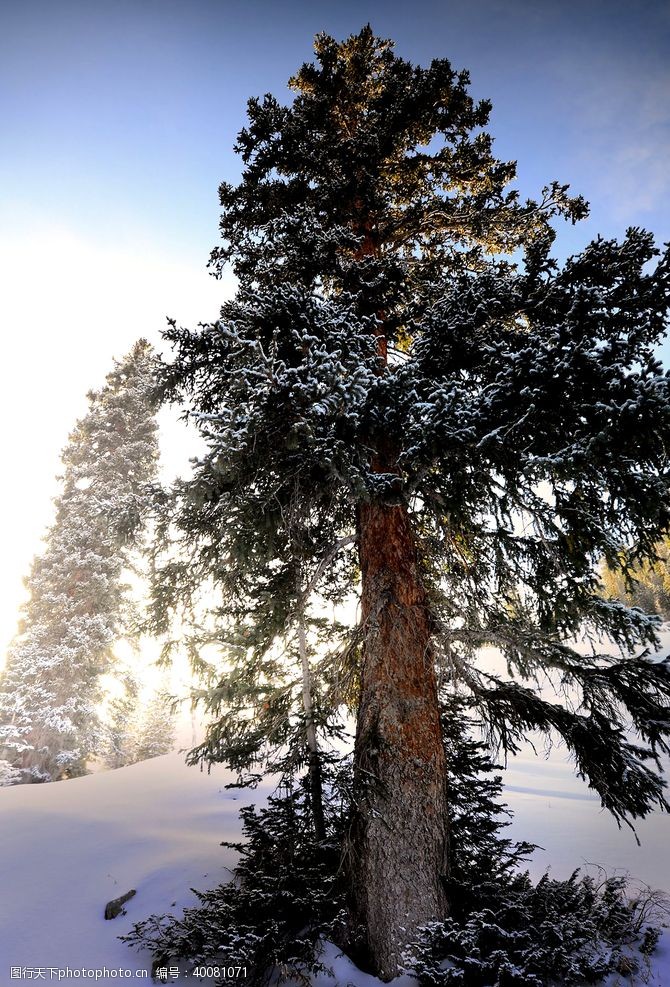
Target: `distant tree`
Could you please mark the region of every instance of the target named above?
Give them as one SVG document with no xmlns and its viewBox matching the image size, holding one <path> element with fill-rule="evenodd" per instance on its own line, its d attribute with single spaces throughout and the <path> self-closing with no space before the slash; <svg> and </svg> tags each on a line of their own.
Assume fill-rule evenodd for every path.
<svg viewBox="0 0 670 987">
<path fill-rule="evenodd" d="M 107 711 L 107 716 L 101 727 L 101 740 L 96 754 L 109 769 L 116 769 L 133 763 L 136 759 L 137 735 L 137 724 L 139 712 L 139 684 L 131 672 L 127 671 L 122 677 L 122 692 L 109 700 Z"/>
<path fill-rule="evenodd" d="M 175 717 L 171 709 L 171 698 L 165 690 L 159 690 L 146 705 L 142 711 L 137 725 L 134 758 L 135 762 L 141 761 L 168 753 L 174 750 L 176 736 Z"/>
<path fill-rule="evenodd" d="M 155 475 L 158 454 L 155 412 L 150 395 L 153 382 L 153 356 L 149 344 L 141 340 L 107 377 L 103 389 L 89 394 L 89 410 L 76 426 L 63 453 L 62 489 L 55 501 L 55 518 L 45 537 L 44 549 L 34 560 L 26 584 L 30 597 L 25 605 L 20 631 L 10 647 L 7 664 L 0 682 L 0 754 L 24 782 L 44 782 L 84 774 L 87 759 L 100 743 L 98 707 L 101 697 L 101 676 L 113 667 L 113 645 L 124 632 L 125 607 L 129 596 L 124 576 L 136 545 L 148 496 L 148 487 Z"/>
<path fill-rule="evenodd" d="M 617 567 L 603 566 L 602 577 L 604 589 L 608 597 L 619 600 L 630 606 L 639 607 L 647 613 L 660 615 L 664 620 L 670 619 L 670 539 L 665 538 L 654 547 L 655 557 L 635 562 L 626 561 L 626 554 L 621 552 L 621 564 Z"/>
<path fill-rule="evenodd" d="M 108 768 L 115 769 L 170 752 L 174 750 L 176 737 L 176 714 L 165 682 L 147 697 L 142 695 L 140 685 L 131 670 L 127 670 L 123 676 L 123 691 L 109 701 L 101 729 L 102 741 L 97 756 Z"/>
<path fill-rule="evenodd" d="M 360 625 L 330 665 L 319 703 L 298 712 L 299 674 L 282 691 L 285 713 L 266 721 L 281 745 L 291 724 L 320 726 L 347 700 L 357 707 L 353 807 L 347 855 L 351 927 L 364 929 L 370 966 L 387 980 L 397 972 L 403 950 L 425 923 L 445 918 L 449 910 L 448 788 L 439 701 L 458 688 L 469 694 L 491 736 L 512 751 L 530 730 L 560 733 L 579 771 L 618 819 L 640 816 L 668 803 L 654 761 L 668 747 L 670 679 L 659 665 L 595 646 L 585 657 L 569 641 L 584 628 L 627 649 L 657 640 L 655 620 L 602 597 L 597 561 L 620 567 L 619 547 L 630 540 L 649 550 L 670 526 L 670 382 L 654 353 L 668 321 L 670 262 L 645 231 L 630 228 L 621 242 L 598 238 L 561 266 L 551 257 L 555 220 L 575 221 L 587 214 L 585 203 L 554 182 L 537 201 L 523 202 L 512 188 L 515 164 L 495 159 L 487 132 L 490 103 L 472 101 L 468 75 L 440 59 L 421 69 L 396 56 L 369 28 L 341 43 L 318 35 L 315 64 L 305 64 L 291 81 L 294 103 L 285 107 L 270 95 L 249 101 L 249 121 L 237 140 L 245 171 L 239 184 L 220 188 L 222 246 L 212 254 L 216 269 L 232 262 L 239 289 L 213 325 L 168 331 L 177 353 L 163 372 L 163 396 L 186 405 L 208 445 L 191 481 L 181 484 L 163 532 L 180 531 L 187 558 L 163 565 L 157 597 L 161 614 L 201 583 L 220 590 L 218 617 L 231 671 L 213 684 L 210 709 L 243 687 L 254 710 L 274 698 L 275 669 L 288 629 L 299 628 L 308 604 L 360 590 Z M 247 706 L 236 730 L 211 728 L 202 756 L 231 762 L 246 737 L 249 757 L 261 756 L 263 744 Z M 484 669 L 475 656 L 486 643 L 501 648 L 511 679 Z M 573 692 L 575 705 L 551 700 L 536 688 L 540 675 Z"/>
</svg>

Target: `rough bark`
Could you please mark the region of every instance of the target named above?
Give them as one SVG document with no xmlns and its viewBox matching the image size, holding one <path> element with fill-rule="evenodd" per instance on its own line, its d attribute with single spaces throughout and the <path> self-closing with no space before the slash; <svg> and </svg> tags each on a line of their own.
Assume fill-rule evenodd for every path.
<svg viewBox="0 0 670 987">
<path fill-rule="evenodd" d="M 359 507 L 359 547 L 362 576 L 362 614 L 365 632 L 360 700 L 355 751 L 355 814 L 352 825 L 350 852 L 354 919 L 367 930 L 365 946 L 373 971 L 385 981 L 397 975 L 403 947 L 412 940 L 418 926 L 448 914 L 443 881 L 447 870 L 446 773 L 434 669 L 430 647 L 430 616 L 417 565 L 416 550 L 407 508 L 370 502 Z"/>
<path fill-rule="evenodd" d="M 362 585 L 363 655 L 354 760 L 354 811 L 348 848 L 354 923 L 365 930 L 363 948 L 368 963 L 383 981 L 398 975 L 403 948 L 414 939 L 418 926 L 447 916 L 448 908 L 444 882 L 447 873 L 446 770 L 434 665 L 431 655 L 430 614 L 417 563 L 416 546 L 406 506 L 374 502 L 360 504 L 357 511 L 358 541 Z M 380 256 L 375 221 L 361 201 L 356 199 L 354 228 L 361 238 L 357 259 Z M 371 458 L 371 468 L 382 474 L 398 473 L 392 437 L 386 437 Z M 388 343 L 385 331 L 385 313 L 380 310 L 375 333 L 381 374 L 388 372 Z"/>
</svg>

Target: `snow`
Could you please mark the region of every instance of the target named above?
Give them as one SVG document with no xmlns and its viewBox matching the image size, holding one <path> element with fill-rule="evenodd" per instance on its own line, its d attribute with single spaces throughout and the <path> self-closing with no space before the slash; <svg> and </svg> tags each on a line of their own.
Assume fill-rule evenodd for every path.
<svg viewBox="0 0 670 987">
<path fill-rule="evenodd" d="M 647 819 L 635 821 L 635 828 L 640 842 L 639 846 L 632 831 L 624 824 L 620 830 L 612 816 L 601 807 L 600 801 L 588 787 L 576 777 L 563 749 L 554 749 L 547 760 L 525 752 L 510 761 L 505 776 L 505 800 L 514 813 L 513 821 L 506 834 L 519 841 L 526 840 L 540 844 L 543 849 L 536 852 L 528 865 L 532 875 L 537 878 L 550 866 L 553 878 L 565 878 L 578 866 L 593 864 L 603 866 L 611 873 L 628 871 L 634 880 L 661 889 L 670 895 L 670 855 L 666 850 L 670 836 L 670 816 L 655 811 Z"/>
<path fill-rule="evenodd" d="M 45 980 L 67 985 L 95 982 L 74 974 L 77 969 L 108 970 L 96 980 L 101 984 L 119 983 L 112 970 L 130 971 L 125 978 L 150 984 L 150 960 L 121 943 L 117 937 L 149 914 L 181 909 L 195 900 L 190 888 L 207 889 L 228 878 L 235 853 L 220 846 L 222 840 L 239 838 L 238 810 L 244 803 L 263 800 L 269 792 L 269 782 L 253 792 L 225 788 L 232 775 L 218 765 L 209 774 L 183 765 L 183 754 L 174 753 L 123 768 L 60 783 L 0 789 L 0 870 L 3 892 L 0 901 L 0 986 L 35 978 L 34 969 L 45 968 Z M 670 893 L 670 855 L 664 853 L 670 833 L 668 816 L 655 815 L 638 826 L 641 848 L 625 826 L 620 832 L 583 783 L 576 780 L 562 750 L 555 748 L 547 760 L 525 752 L 510 761 L 506 774 L 506 799 L 516 814 L 510 835 L 539 843 L 546 849 L 537 852 L 530 868 L 537 877 L 550 865 L 555 877 L 565 876 L 576 866 L 586 862 L 629 871 L 633 877 Z M 380 981 L 359 971 L 329 943 L 323 953 L 335 975 L 315 978 L 315 987 L 372 987 Z M 666 936 L 655 958 L 655 984 L 670 984 L 670 941 Z M 108 922 L 103 918 L 104 904 L 134 888 L 138 893 L 125 906 L 127 914 Z M 72 976 L 49 976 L 49 969 L 70 967 Z M 11 967 L 27 968 L 21 978 L 10 979 Z M 407 976 L 394 982 L 397 987 L 406 987 L 413 982 Z"/>
<path fill-rule="evenodd" d="M 210 775 L 185 766 L 182 754 L 174 753 L 115 770 L 55 784 L 18 786 L 0 789 L 0 869 L 3 891 L 0 901 L 0 985 L 9 985 L 11 967 L 44 968 L 120 968 L 136 972 L 152 964 L 117 939 L 135 922 L 155 912 L 164 912 L 196 902 L 190 887 L 205 889 L 226 880 L 236 854 L 220 846 L 220 841 L 239 837 L 238 812 L 242 803 L 262 799 L 268 791 L 260 788 L 254 793 L 224 789 L 231 775 L 215 766 Z M 105 903 L 135 888 L 138 894 L 125 905 L 127 914 L 109 922 L 103 918 Z M 59 982 L 63 985 L 94 981 L 65 975 Z M 100 977 L 97 983 L 119 982 L 111 977 Z"/>
</svg>

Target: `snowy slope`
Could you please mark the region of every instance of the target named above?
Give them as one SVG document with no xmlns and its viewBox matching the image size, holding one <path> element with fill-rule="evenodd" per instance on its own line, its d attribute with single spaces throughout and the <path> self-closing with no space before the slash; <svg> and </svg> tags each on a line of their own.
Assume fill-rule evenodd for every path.
<svg viewBox="0 0 670 987">
<path fill-rule="evenodd" d="M 239 838 L 238 812 L 242 804 L 262 801 L 269 791 L 267 784 L 253 792 L 224 789 L 232 774 L 215 765 L 210 775 L 184 765 L 182 754 L 170 754 L 114 771 L 103 772 L 62 783 L 0 789 L 0 987 L 36 980 L 67 986 L 96 983 L 77 974 L 78 969 L 105 971 L 96 979 L 98 984 L 117 984 L 126 980 L 149 985 L 150 957 L 137 954 L 117 939 L 135 922 L 155 912 L 176 911 L 196 901 L 189 888 L 207 889 L 227 879 L 235 855 L 219 842 Z M 343 985 L 355 977 L 357 987 L 380 985 L 378 980 L 360 973 L 330 945 L 325 955 L 335 966 L 336 978 L 320 977 L 316 986 Z M 138 894 L 125 905 L 127 914 L 107 922 L 103 916 L 105 903 L 133 888 Z M 22 968 L 22 978 L 12 977 L 12 968 Z M 396 987 L 413 982 L 408 978 L 398 978 Z M 35 975 L 35 969 L 45 969 L 45 977 Z M 51 973 L 50 968 L 72 973 Z"/>
<path fill-rule="evenodd" d="M 528 867 L 535 878 L 539 877 L 549 867 L 554 878 L 565 878 L 578 866 L 593 863 L 603 866 L 611 873 L 627 871 L 638 881 L 663 890 L 670 896 L 670 816 L 656 811 L 646 819 L 634 823 L 640 846 L 636 842 L 634 834 L 625 824 L 619 829 L 613 817 L 601 807 L 599 798 L 576 776 L 564 749 L 554 749 L 547 760 L 526 752 L 511 760 L 505 775 L 505 800 L 514 813 L 513 822 L 507 833 L 515 839 L 539 843 L 544 849 L 536 852 Z"/>
<path fill-rule="evenodd" d="M 138 920 L 154 912 L 176 910 L 194 901 L 189 887 L 209 888 L 226 879 L 234 856 L 219 842 L 239 837 L 238 810 L 245 801 L 260 801 L 267 793 L 267 787 L 251 793 L 224 789 L 231 775 L 216 765 L 210 775 L 184 765 L 182 754 L 171 754 L 112 772 L 104 772 L 59 784 L 0 788 L 0 987 L 37 978 L 28 971 L 46 967 L 44 983 L 93 984 L 94 980 L 74 975 L 77 968 L 131 971 L 123 978 L 150 984 L 150 978 L 140 973 L 151 964 L 116 939 Z M 583 786 L 572 778 L 571 769 L 558 750 L 549 761 L 518 758 L 510 764 L 506 797 L 517 813 L 511 834 L 541 843 L 547 850 L 538 853 L 532 867 L 538 876 L 550 864 L 555 876 L 562 876 L 585 860 L 626 871 L 670 892 L 670 863 L 667 852 L 669 829 L 668 817 L 655 817 L 640 827 L 643 848 L 638 848 L 628 830 L 619 831 Z M 319 978 L 318 987 L 355 983 L 359 987 L 372 987 L 380 982 L 357 971 L 330 946 L 326 953 L 336 964 L 335 978 Z M 107 901 L 135 887 L 137 894 L 126 906 L 127 915 L 105 922 L 102 912 Z M 670 984 L 670 958 L 667 946 L 661 952 L 656 984 Z M 72 976 L 50 977 L 49 968 L 72 968 Z M 96 981 L 103 984 L 120 983 L 110 972 Z M 11 977 L 11 967 L 28 968 L 21 979 Z M 411 982 L 403 977 L 396 986 Z"/>
<path fill-rule="evenodd" d="M 544 850 L 538 850 L 529 865 L 532 875 L 539 878 L 549 866 L 554 878 L 565 878 L 578 866 L 591 863 L 603 866 L 611 873 L 626 871 L 637 880 L 670 893 L 670 815 L 657 812 L 635 824 L 639 846 L 631 829 L 624 825 L 620 829 L 610 814 L 602 809 L 599 798 L 574 772 L 574 765 L 562 741 L 545 753 L 545 737 L 538 735 L 534 738 L 535 748 L 529 743 L 524 744 L 519 754 L 509 759 L 504 776 L 505 787 L 504 798 L 515 815 L 508 833 L 512 838 L 541 844 Z M 480 661 L 487 669 L 505 677 L 505 662 L 495 648 L 480 651 Z M 653 660 L 660 661 L 670 656 L 670 626 L 666 624 L 660 634 L 660 648 Z M 541 692 L 548 701 L 556 701 L 555 695 L 548 687 Z M 665 777 L 670 780 L 670 763 L 666 757 L 664 764 Z M 586 645 L 576 643 L 576 649 L 587 651 Z"/>
<path fill-rule="evenodd" d="M 58 784 L 0 788 L 0 871 L 3 891 L 0 903 L 0 987 L 8 987 L 11 967 L 113 967 L 136 970 L 148 964 L 115 937 L 127 931 L 132 923 L 153 912 L 169 910 L 174 902 L 178 908 L 194 900 L 189 887 L 207 888 L 225 880 L 235 855 L 220 846 L 220 841 L 239 833 L 237 815 L 241 802 L 238 790 L 226 791 L 223 786 L 230 778 L 226 771 L 213 769 L 211 775 L 184 766 L 182 754 L 171 754 L 110 772 L 104 772 Z M 138 894 L 125 906 L 128 914 L 107 922 L 103 916 L 105 903 L 133 888 Z M 61 978 L 60 984 L 81 983 L 81 978 Z"/>
</svg>

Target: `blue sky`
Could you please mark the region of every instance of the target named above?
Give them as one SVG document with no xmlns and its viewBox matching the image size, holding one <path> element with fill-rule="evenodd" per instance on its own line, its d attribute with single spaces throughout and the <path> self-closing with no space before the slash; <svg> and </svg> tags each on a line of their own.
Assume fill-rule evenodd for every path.
<svg viewBox="0 0 670 987">
<path fill-rule="evenodd" d="M 159 242 L 164 250 L 205 256 L 216 239 L 218 182 L 236 177 L 240 166 L 230 148 L 243 121 L 246 97 L 268 91 L 287 96 L 285 80 L 310 53 L 314 32 L 324 29 L 339 37 L 353 33 L 368 19 L 377 33 L 396 39 L 398 53 L 422 64 L 439 55 L 471 71 L 474 93 L 494 99 L 491 128 L 500 156 L 517 158 L 522 191 L 535 194 L 551 178 L 569 182 L 592 202 L 593 221 L 563 239 L 561 253 L 574 248 L 598 230 L 610 236 L 635 223 L 652 228 L 660 239 L 670 239 L 670 117 L 670 3 L 608 0 L 439 2 L 435 0 L 334 2 L 283 0 L 115 0 L 114 4 L 79 0 L 5 2 L 0 19 L 0 221 L 14 225 L 49 221 L 116 242 Z"/>
<path fill-rule="evenodd" d="M 229 284 L 219 284 L 206 274 L 206 260 L 218 237 L 218 183 L 238 178 L 241 166 L 231 147 L 245 119 L 246 98 L 270 91 L 289 100 L 286 79 L 311 56 L 313 35 L 322 29 L 342 39 L 369 21 L 376 33 L 396 40 L 398 54 L 422 65 L 439 56 L 471 72 L 473 94 L 494 100 L 490 127 L 499 157 L 518 159 L 521 193 L 534 196 L 552 179 L 569 183 L 593 204 L 590 221 L 562 229 L 555 250 L 561 257 L 580 248 L 597 233 L 620 236 L 630 224 L 653 229 L 659 242 L 670 240 L 670 5 L 666 0 L 441 0 L 337 0 L 109 0 L 0 0 L 0 317 L 4 361 L 0 373 L 0 465 L 13 479 L 0 485 L 0 649 L 14 629 L 22 579 L 50 515 L 60 452 L 91 388 L 100 385 L 114 355 L 121 356 L 141 334 L 157 342 L 167 314 L 188 325 L 214 318 Z"/>
</svg>

